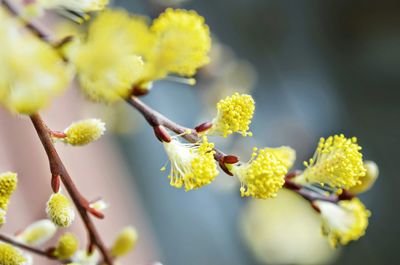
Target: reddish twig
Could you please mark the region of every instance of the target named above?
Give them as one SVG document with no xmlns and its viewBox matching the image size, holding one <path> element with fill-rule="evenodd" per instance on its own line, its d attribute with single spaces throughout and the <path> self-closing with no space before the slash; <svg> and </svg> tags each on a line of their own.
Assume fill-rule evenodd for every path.
<svg viewBox="0 0 400 265">
<path fill-rule="evenodd" d="M 66 169 L 55 148 L 49 130 L 38 113 L 30 116 L 32 122 L 40 139 L 48 157 L 51 174 L 54 176 L 60 176 L 61 180 L 72 199 L 84 223 L 88 233 L 89 239 L 89 248 L 95 245 L 103 255 L 104 260 L 108 265 L 112 265 L 113 262 L 109 252 L 103 242 L 87 212 L 94 214 L 90 208 L 87 200 L 80 193 Z"/>
</svg>

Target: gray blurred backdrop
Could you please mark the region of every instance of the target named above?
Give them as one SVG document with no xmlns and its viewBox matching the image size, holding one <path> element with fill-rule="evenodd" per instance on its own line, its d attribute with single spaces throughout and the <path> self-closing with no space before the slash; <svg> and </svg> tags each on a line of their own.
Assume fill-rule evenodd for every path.
<svg viewBox="0 0 400 265">
<path fill-rule="evenodd" d="M 372 213 L 369 227 L 365 237 L 343 249 L 337 264 L 399 264 L 400 260 L 396 254 L 400 235 L 399 193 L 400 182 L 396 167 L 399 149 L 400 117 L 399 97 L 400 77 L 400 1 L 316 1 L 299 0 L 295 1 L 277 0 L 194 0 L 183 4 L 184 8 L 193 8 L 203 15 L 215 35 L 224 43 L 232 47 L 238 57 L 248 60 L 255 66 L 258 76 L 254 94 L 257 104 L 255 119 L 252 128 L 258 144 L 273 146 L 285 144 L 296 148 L 299 162 L 311 157 L 319 137 L 339 133 L 358 137 L 366 158 L 376 161 L 380 167 L 380 178 L 373 189 L 361 197 Z M 241 240 L 238 231 L 238 216 L 244 201 L 237 190 L 233 192 L 221 192 L 212 185 L 197 191 L 186 193 L 169 186 L 166 176 L 158 170 L 167 159 L 162 148 L 149 127 L 143 126 L 136 135 L 120 136 L 119 142 L 149 214 L 161 251 L 161 261 L 167 265 L 230 265 L 257 264 Z M 171 118 L 188 126 L 195 126 L 202 112 L 202 104 L 199 100 L 201 90 L 169 82 L 159 82 L 145 101 Z M 157 11 L 144 0 L 120 0 L 113 3 L 135 12 L 154 16 Z"/>
</svg>

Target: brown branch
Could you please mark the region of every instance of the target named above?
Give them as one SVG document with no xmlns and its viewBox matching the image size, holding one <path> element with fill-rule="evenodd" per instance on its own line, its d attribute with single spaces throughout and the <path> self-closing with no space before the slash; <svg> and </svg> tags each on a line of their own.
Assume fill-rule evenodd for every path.
<svg viewBox="0 0 400 265">
<path fill-rule="evenodd" d="M 2 234 L 0 234 L 0 241 L 10 244 L 18 248 L 20 248 L 33 253 L 47 258 L 53 260 L 57 260 L 62 263 L 65 264 L 72 262 L 69 260 L 61 260 L 59 259 L 55 256 L 51 254 L 51 251 L 46 251 L 24 244 L 13 239 L 12 238 Z"/>
<path fill-rule="evenodd" d="M 51 174 L 54 176 L 60 176 L 65 187 L 72 199 L 85 225 L 89 238 L 89 246 L 96 246 L 102 254 L 105 262 L 109 265 L 113 265 L 113 262 L 109 252 L 104 244 L 91 219 L 88 214 L 89 208 L 89 203 L 80 193 L 66 169 L 55 148 L 51 138 L 49 130 L 38 113 L 30 116 L 32 122 L 40 139 L 48 157 Z"/>
<path fill-rule="evenodd" d="M 142 115 L 146 120 L 150 126 L 155 127 L 159 126 L 163 126 L 178 134 L 184 134 L 181 136 L 189 142 L 194 143 L 198 143 L 201 139 L 198 135 L 194 130 L 178 124 L 166 117 L 162 114 L 153 109 L 149 106 L 140 100 L 138 97 L 132 96 L 125 101 L 129 104 L 142 114 Z M 215 152 L 214 158 L 218 161 L 226 155 L 218 149 L 214 149 L 216 153 Z M 189 129 L 192 133 L 186 134 Z"/>
</svg>

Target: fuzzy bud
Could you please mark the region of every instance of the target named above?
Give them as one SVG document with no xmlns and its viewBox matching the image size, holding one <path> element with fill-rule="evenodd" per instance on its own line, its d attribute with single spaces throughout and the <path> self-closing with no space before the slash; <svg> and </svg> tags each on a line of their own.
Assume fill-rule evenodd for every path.
<svg viewBox="0 0 400 265">
<path fill-rule="evenodd" d="M 77 251 L 79 246 L 79 242 L 77 238 L 74 234 L 70 233 L 65 233 L 60 237 L 58 241 L 55 249 L 53 253 L 55 257 L 59 258 L 60 259 L 68 259 L 72 257 L 76 252 Z"/>
<path fill-rule="evenodd" d="M 113 245 L 111 251 L 112 256 L 115 257 L 120 257 L 125 255 L 133 249 L 136 244 L 138 237 L 136 229 L 130 226 L 123 229 L 118 236 Z"/>
<path fill-rule="evenodd" d="M 72 123 L 64 132 L 67 136 L 62 140 L 66 143 L 71 145 L 78 146 L 85 145 L 97 140 L 102 136 L 105 130 L 105 123 L 98 119 L 87 119 L 76 122 Z"/>
<path fill-rule="evenodd" d="M 54 223 L 49 220 L 45 219 L 44 220 L 40 220 L 31 224 L 27 227 L 20 233 L 17 235 L 17 239 L 20 241 L 32 246 L 39 246 L 45 243 L 53 237 L 57 230 L 57 228 Z"/>
<path fill-rule="evenodd" d="M 60 193 L 56 193 L 52 195 L 47 203 L 47 206 L 46 211 L 49 218 L 53 223 L 60 227 L 66 227 L 70 226 L 73 221 L 75 217 L 75 213 L 69 200 L 69 199 Z"/>
</svg>

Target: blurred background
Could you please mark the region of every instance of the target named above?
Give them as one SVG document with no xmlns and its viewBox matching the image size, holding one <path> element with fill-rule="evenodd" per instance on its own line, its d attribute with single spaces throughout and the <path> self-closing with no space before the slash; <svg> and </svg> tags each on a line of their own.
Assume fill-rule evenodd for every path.
<svg viewBox="0 0 400 265">
<path fill-rule="evenodd" d="M 400 260 L 395 253 L 398 240 L 400 216 L 397 210 L 399 200 L 397 190 L 400 180 L 397 175 L 395 158 L 399 147 L 400 119 L 399 93 L 400 81 L 400 1 L 296 1 L 240 0 L 198 1 L 185 1 L 183 7 L 196 9 L 206 20 L 218 40 L 218 45 L 228 45 L 220 48 L 225 51 L 225 62 L 210 69 L 215 73 L 219 71 L 220 76 L 214 77 L 199 75 L 199 87 L 191 88 L 165 82 L 156 84 L 155 89 L 144 100 L 173 119 L 188 126 L 194 126 L 199 121 L 207 119 L 204 113 L 213 113 L 215 99 L 210 97 L 210 92 L 219 97 L 221 90 L 251 90 L 256 100 L 256 114 L 252 126 L 254 137 L 227 144 L 225 150 L 233 150 L 246 158 L 252 146 L 272 146 L 289 145 L 297 149 L 298 166 L 312 155 L 319 137 L 339 133 L 359 138 L 365 158 L 376 161 L 380 168 L 380 178 L 372 190 L 360 197 L 372 212 L 366 236 L 333 254 L 328 251 L 324 258 L 312 260 L 312 256 L 322 255 L 317 246 L 309 245 L 308 253 L 309 260 L 291 260 L 291 247 L 300 248 L 307 240 L 300 236 L 286 239 L 297 240 L 297 244 L 285 242 L 270 242 L 281 247 L 265 247 L 265 257 L 260 258 L 243 238 L 240 218 L 250 202 L 239 197 L 237 187 L 229 189 L 229 177 L 221 176 L 218 182 L 198 191 L 186 193 L 169 187 L 166 178 L 157 170 L 166 160 L 164 152 L 147 127 L 140 129 L 137 134 L 121 136 L 119 141 L 130 170 L 135 173 L 135 179 L 159 244 L 161 259 L 166 264 L 189 264 L 193 265 L 214 264 L 262 264 L 266 262 L 286 264 L 326 264 L 396 264 Z M 281 234 L 296 233 L 287 228 L 297 226 L 298 234 L 309 225 L 302 215 L 288 221 L 285 213 L 281 213 L 276 229 Z M 138 1 L 117 1 L 114 3 L 138 12 L 157 13 L 156 1 L 151 4 Z M 266 234 L 272 240 L 279 241 L 274 234 Z M 199 97 L 210 102 L 199 102 Z M 263 237 L 255 232 L 253 237 Z M 268 262 L 268 255 L 273 256 Z"/>
<path fill-rule="evenodd" d="M 297 168 L 302 168 L 302 162 L 312 156 L 319 138 L 338 133 L 358 137 L 365 159 L 377 161 L 380 169 L 380 177 L 374 187 L 360 197 L 372 213 L 366 235 L 359 240 L 335 251 L 330 249 L 327 242 L 320 234 L 320 221 L 307 204 L 293 194 L 282 192 L 276 200 L 257 201 L 240 198 L 238 183 L 222 173 L 213 184 L 199 190 L 186 193 L 171 187 L 165 173 L 158 170 L 168 161 L 162 146 L 154 137 L 152 131 L 135 111 L 119 105 L 112 112 L 100 110 L 96 105 L 82 107 L 83 116 L 89 113 L 101 114 L 115 134 L 102 141 L 108 141 L 104 149 L 91 151 L 106 154 L 124 170 L 119 183 L 104 182 L 102 194 L 109 196 L 115 193 L 118 210 L 125 209 L 123 221 L 131 217 L 139 224 L 140 239 L 138 252 L 145 252 L 139 260 L 159 260 L 165 265 L 199 265 L 318 264 L 398 264 L 400 259 L 396 254 L 400 219 L 397 188 L 400 183 L 396 170 L 395 161 L 400 145 L 400 92 L 400 1 L 266 0 L 194 0 L 190 1 L 158 0 L 115 0 L 112 5 L 124 7 L 133 12 L 155 17 L 166 6 L 178 6 L 196 11 L 204 16 L 213 33 L 212 63 L 197 74 L 198 85 L 192 87 L 167 81 L 157 82 L 150 94 L 143 98 L 144 101 L 173 120 L 192 128 L 215 115 L 215 102 L 236 91 L 252 93 L 256 101 L 256 113 L 252 124 L 253 138 L 236 137 L 231 141 L 214 139 L 225 152 L 238 154 L 244 161 L 248 159 L 252 147 L 289 145 L 297 151 Z M 104 167 L 108 160 L 106 156 L 92 162 Z M 85 167 L 76 162 L 76 172 Z M 120 199 L 124 192 L 135 194 Z M 121 223 L 121 219 L 115 216 L 111 219 Z M 109 189 L 110 185 L 116 185 L 116 189 Z M 110 176 L 116 172 L 109 169 Z M 54 118 L 57 125 L 62 123 Z"/>
</svg>

